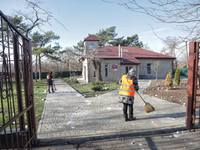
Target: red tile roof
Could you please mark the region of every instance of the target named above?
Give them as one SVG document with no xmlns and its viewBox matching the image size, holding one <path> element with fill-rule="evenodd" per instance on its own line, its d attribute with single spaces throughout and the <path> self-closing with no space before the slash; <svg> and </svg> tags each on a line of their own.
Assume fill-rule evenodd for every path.
<svg viewBox="0 0 200 150">
<path fill-rule="evenodd" d="M 83 42 L 86 41 L 98 41 L 100 40 L 92 35 L 90 35 L 86 38 L 85 38 Z"/>
<path fill-rule="evenodd" d="M 98 57 L 106 59 L 114 59 L 118 58 L 119 59 L 123 58 L 121 64 L 140 64 L 140 61 L 137 59 L 177 59 L 174 57 L 170 56 L 155 52 L 148 50 L 143 49 L 141 48 L 133 47 L 129 47 L 121 46 L 121 47 L 123 50 L 123 56 L 121 56 L 121 54 L 119 58 L 119 49 L 118 46 L 106 46 L 99 49 L 96 55 L 96 57 Z"/>
</svg>

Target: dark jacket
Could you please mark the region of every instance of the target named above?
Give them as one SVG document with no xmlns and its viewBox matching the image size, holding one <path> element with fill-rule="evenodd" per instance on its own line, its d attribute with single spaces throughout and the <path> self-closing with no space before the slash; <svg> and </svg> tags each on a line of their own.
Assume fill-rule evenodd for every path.
<svg viewBox="0 0 200 150">
<path fill-rule="evenodd" d="M 134 97 L 131 96 L 119 95 L 119 101 L 120 103 L 124 103 L 132 105 L 134 104 Z M 129 72 L 126 76 L 127 79 L 133 79 L 133 83 L 135 87 L 135 91 L 138 91 L 139 89 L 137 77 L 134 76 L 129 74 Z M 122 80 L 123 79 L 119 80 L 119 84 L 121 85 L 122 84 Z"/>
<path fill-rule="evenodd" d="M 53 85 L 53 81 L 52 80 L 53 76 L 49 73 L 46 75 L 51 77 L 48 79 L 47 80 L 47 85 Z"/>
</svg>

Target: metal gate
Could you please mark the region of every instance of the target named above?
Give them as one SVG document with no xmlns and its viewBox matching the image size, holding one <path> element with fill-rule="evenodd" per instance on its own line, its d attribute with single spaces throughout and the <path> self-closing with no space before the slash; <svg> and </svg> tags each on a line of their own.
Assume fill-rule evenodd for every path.
<svg viewBox="0 0 200 150">
<path fill-rule="evenodd" d="M 195 121 L 197 118 L 200 123 L 200 110 L 199 110 L 199 114 L 196 114 L 196 110 L 200 108 L 196 104 L 197 96 L 200 96 L 200 95 L 197 90 L 197 78 L 199 78 L 198 76 L 199 70 L 198 68 L 199 64 L 199 49 L 200 43 L 198 42 L 191 42 L 189 45 L 189 58 L 188 75 L 188 80 L 187 97 L 187 101 L 186 118 L 186 126 L 187 126 L 189 130 L 194 129 Z M 199 80 L 200 82 L 200 79 Z M 198 115 L 198 118 L 197 117 Z"/>
<path fill-rule="evenodd" d="M 36 144 L 37 141 L 34 103 L 32 69 L 32 61 L 31 40 L 19 32 L 16 28 L 7 18 L 0 10 L 0 74 L 0 95 L 1 99 L 0 112 L 0 149 L 20 149 L 31 148 L 31 144 Z"/>
</svg>

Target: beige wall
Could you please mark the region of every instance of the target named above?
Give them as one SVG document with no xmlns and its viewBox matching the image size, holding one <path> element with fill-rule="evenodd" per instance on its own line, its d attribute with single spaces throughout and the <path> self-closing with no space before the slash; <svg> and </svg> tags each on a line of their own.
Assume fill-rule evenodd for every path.
<svg viewBox="0 0 200 150">
<path fill-rule="evenodd" d="M 120 65 L 120 61 L 122 61 L 118 59 L 116 60 L 103 60 L 101 66 L 101 74 L 103 81 L 107 82 L 111 82 L 116 81 L 120 79 L 121 79 L 122 75 L 126 73 L 126 66 L 133 66 L 137 72 L 138 68 L 139 70 L 139 67 L 135 65 Z M 94 81 L 97 79 L 94 76 L 94 72 L 91 66 L 88 68 L 90 68 L 90 72 L 89 75 L 90 73 L 89 79 L 90 77 L 90 82 Z M 105 66 L 106 62 L 108 65 L 108 77 L 105 77 Z M 112 68 L 112 64 L 117 64 L 117 71 L 113 70 Z M 139 71 L 137 73 L 139 76 Z"/>
<path fill-rule="evenodd" d="M 84 54 L 89 53 L 87 52 L 91 50 L 89 50 L 89 45 L 92 44 L 96 45 L 95 46 L 95 49 L 98 49 L 99 48 L 99 44 L 98 46 L 99 42 L 97 41 L 85 41 L 84 44 Z"/>
<path fill-rule="evenodd" d="M 101 69 L 101 75 L 103 79 L 103 81 L 108 82 L 112 82 L 121 79 L 122 75 L 126 73 L 126 66 L 133 66 L 134 68 L 137 72 L 137 77 L 138 79 L 142 77 L 142 78 L 151 79 L 153 78 L 154 80 L 156 77 L 156 73 L 152 70 L 151 69 L 151 74 L 148 75 L 147 72 L 147 64 L 150 63 L 151 65 L 152 66 L 154 62 L 158 61 L 156 60 L 160 61 L 160 63 L 157 78 L 160 79 L 164 79 L 169 72 L 172 73 L 172 60 L 170 59 L 137 59 L 142 63 L 139 65 L 120 65 L 120 61 L 122 60 L 116 59 L 118 60 L 113 59 L 111 60 L 102 60 Z M 87 59 L 83 62 L 83 66 L 86 66 L 87 70 L 88 68 L 88 72 L 86 72 L 86 82 L 92 82 L 96 80 L 96 79 L 94 76 L 94 72 L 91 65 L 89 63 L 88 65 Z M 106 62 L 108 65 L 108 77 L 105 77 L 105 66 Z M 112 69 L 112 64 L 117 64 L 117 71 L 116 71 Z M 84 77 L 84 70 L 83 72 L 83 79 Z"/>
<path fill-rule="evenodd" d="M 154 62 L 159 61 L 160 61 L 159 69 L 158 71 L 157 78 L 164 79 L 169 72 L 172 73 L 172 60 L 170 59 L 137 59 L 142 63 L 139 66 L 139 74 L 141 79 L 141 77 L 148 78 L 154 78 L 152 79 L 156 78 L 156 73 L 152 70 L 151 69 L 151 74 L 148 75 L 147 72 L 147 64 L 150 63 L 151 63 L 151 67 L 152 66 Z"/>
</svg>

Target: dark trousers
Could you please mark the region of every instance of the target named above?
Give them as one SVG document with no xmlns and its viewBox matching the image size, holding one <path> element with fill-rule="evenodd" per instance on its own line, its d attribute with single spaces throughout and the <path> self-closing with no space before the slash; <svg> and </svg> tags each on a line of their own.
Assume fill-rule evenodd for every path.
<svg viewBox="0 0 200 150">
<path fill-rule="evenodd" d="M 131 105 L 123 103 L 123 112 L 126 116 L 127 112 L 128 107 L 129 109 L 129 114 L 133 114 L 133 105 Z"/>
</svg>

